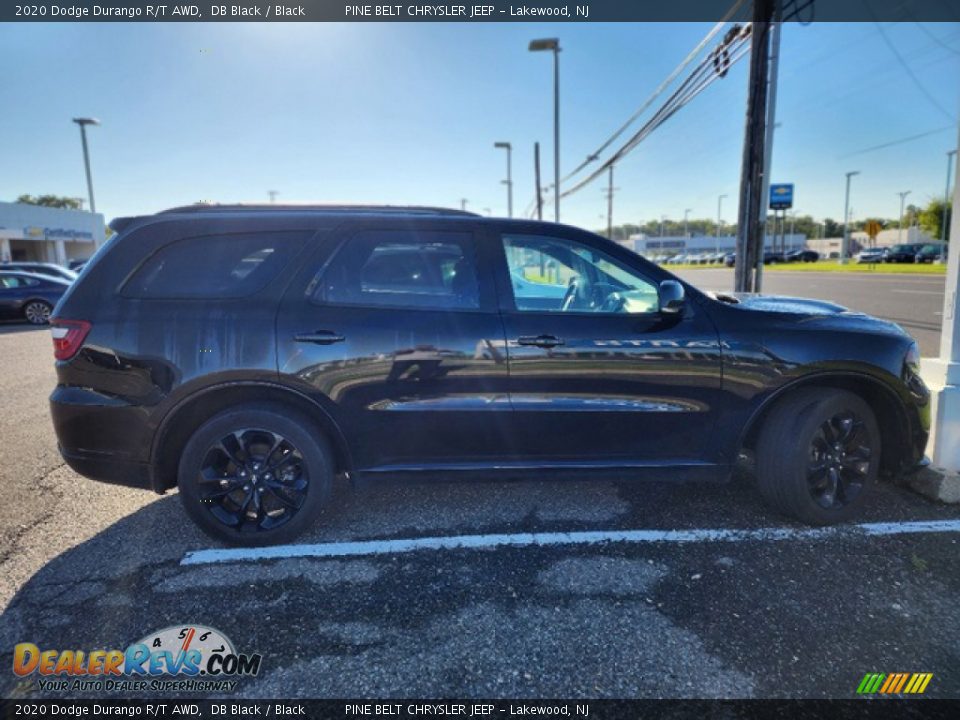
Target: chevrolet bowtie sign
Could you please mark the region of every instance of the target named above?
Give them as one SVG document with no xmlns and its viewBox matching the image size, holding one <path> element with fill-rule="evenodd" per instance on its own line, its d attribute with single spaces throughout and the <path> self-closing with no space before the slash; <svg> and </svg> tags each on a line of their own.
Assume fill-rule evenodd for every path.
<svg viewBox="0 0 960 720">
<path fill-rule="evenodd" d="M 772 210 L 782 210 L 791 208 L 793 204 L 794 184 L 770 184 L 770 197 L 769 208 Z"/>
</svg>

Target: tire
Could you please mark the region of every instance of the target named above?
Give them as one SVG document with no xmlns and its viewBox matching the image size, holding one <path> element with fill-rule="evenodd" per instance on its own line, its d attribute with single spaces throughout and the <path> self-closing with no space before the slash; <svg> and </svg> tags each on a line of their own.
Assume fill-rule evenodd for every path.
<svg viewBox="0 0 960 720">
<path fill-rule="evenodd" d="M 846 521 L 858 512 L 878 479 L 881 454 L 881 440 L 878 423 L 870 407 L 862 398 L 848 391 L 822 388 L 797 390 L 776 405 L 766 420 L 757 445 L 757 481 L 762 496 L 777 511 L 812 525 L 826 525 Z"/>
<path fill-rule="evenodd" d="M 233 545 L 257 546 L 288 542 L 299 535 L 315 522 L 330 498 L 333 482 L 333 458 L 329 445 L 308 418 L 281 406 L 269 404 L 251 404 L 230 409 L 215 415 L 195 431 L 184 448 L 178 467 L 178 487 L 182 503 L 189 517 L 209 536 Z"/>
<path fill-rule="evenodd" d="M 36 325 L 44 325 L 49 323 L 49 319 L 53 309 L 51 305 L 45 301 L 41 300 L 33 300 L 24 305 L 24 318 L 30 323 Z"/>
</svg>

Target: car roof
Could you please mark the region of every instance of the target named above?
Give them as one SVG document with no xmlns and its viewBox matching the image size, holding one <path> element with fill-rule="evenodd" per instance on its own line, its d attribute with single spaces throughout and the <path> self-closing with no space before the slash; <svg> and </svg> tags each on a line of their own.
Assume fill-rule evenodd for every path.
<svg viewBox="0 0 960 720">
<path fill-rule="evenodd" d="M 142 215 L 116 218 L 109 223 L 109 227 L 117 232 L 139 221 L 168 216 L 195 217 L 213 215 L 225 216 L 260 215 L 287 215 L 291 216 L 318 215 L 336 218 L 355 216 L 360 217 L 383 216 L 430 217 L 459 217 L 479 219 L 483 216 L 465 210 L 428 206 L 404 206 L 348 204 L 251 204 L 239 203 L 233 204 L 199 203 L 193 205 L 179 206 L 160 211 L 152 215 Z"/>
</svg>

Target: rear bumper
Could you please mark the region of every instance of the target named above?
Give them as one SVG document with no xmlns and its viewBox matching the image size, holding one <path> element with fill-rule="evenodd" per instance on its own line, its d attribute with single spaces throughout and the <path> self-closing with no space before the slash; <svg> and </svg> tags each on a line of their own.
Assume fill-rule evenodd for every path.
<svg viewBox="0 0 960 720">
<path fill-rule="evenodd" d="M 59 385 L 50 396 L 50 410 L 60 452 L 67 464 L 78 473 L 94 480 L 144 489 L 156 489 L 152 481 L 153 473 L 148 462 L 150 442 L 149 417 L 145 408 L 133 405 L 121 399 L 104 395 L 88 389 Z"/>
<path fill-rule="evenodd" d="M 90 479 L 108 483 L 143 489 L 154 489 L 152 481 L 152 474 L 147 464 L 118 459 L 113 456 L 98 455 L 79 451 L 69 451 L 59 446 L 60 454 L 71 468 L 78 473 Z"/>
</svg>

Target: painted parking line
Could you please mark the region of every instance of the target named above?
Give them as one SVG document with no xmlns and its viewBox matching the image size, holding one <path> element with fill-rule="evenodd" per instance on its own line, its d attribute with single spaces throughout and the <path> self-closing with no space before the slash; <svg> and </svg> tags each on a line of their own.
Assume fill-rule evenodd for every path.
<svg viewBox="0 0 960 720">
<path fill-rule="evenodd" d="M 960 519 L 954 520 L 871 523 L 820 528 L 700 529 L 674 530 L 657 530 L 649 529 L 629 530 L 446 536 L 383 540 L 283 545 L 255 548 L 206 549 L 186 553 L 179 564 L 189 565 L 299 558 L 329 558 L 388 555 L 429 550 L 486 549 L 505 547 L 580 545 L 615 543 L 637 544 L 815 540 L 840 537 L 879 536 L 930 533 L 960 533 Z"/>
</svg>

